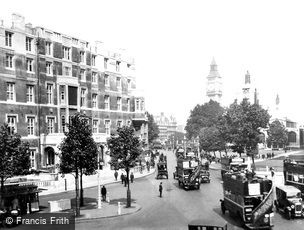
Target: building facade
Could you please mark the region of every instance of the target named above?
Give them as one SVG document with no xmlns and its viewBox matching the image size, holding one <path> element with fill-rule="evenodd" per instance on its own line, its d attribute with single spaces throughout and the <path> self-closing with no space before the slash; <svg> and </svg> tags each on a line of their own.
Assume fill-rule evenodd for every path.
<svg viewBox="0 0 304 230">
<path fill-rule="evenodd" d="M 274 110 L 273 108 L 271 112 L 272 116 L 270 120 L 270 124 L 271 123 L 276 120 L 279 120 L 281 124 L 285 127 L 288 133 L 288 142 L 287 146 L 291 148 L 299 148 L 301 147 L 301 143 L 303 143 L 303 135 L 301 135 L 302 131 L 301 132 L 302 129 L 299 124 L 299 123 L 295 121 L 284 116 L 280 108 L 280 99 L 278 93 L 276 96 Z M 279 148 L 283 148 L 283 146 L 269 146 L 267 147 Z"/>
<path fill-rule="evenodd" d="M 34 27 L 30 24 L 25 24 L 24 16 L 13 14 L 13 19 L 11 23 L 0 22 L 0 119 L 8 124 L 12 132 L 16 132 L 21 135 L 23 139 L 29 141 L 31 152 L 31 167 L 37 169 L 54 169 L 59 162 L 58 151 L 58 146 L 63 138 L 66 125 L 70 116 L 78 112 L 85 114 L 91 118 L 92 124 L 93 137 L 98 144 L 105 144 L 108 137 L 119 127 L 132 124 L 135 128 L 136 132 L 143 141 L 147 141 L 148 130 L 145 112 L 144 98 L 136 93 L 135 64 L 133 59 L 128 57 L 123 53 L 107 51 L 101 42 L 92 43 L 41 27 Z M 105 162 L 110 156 L 104 156 Z"/>
<path fill-rule="evenodd" d="M 162 113 L 159 115 L 154 116 L 155 123 L 158 125 L 159 131 L 159 139 L 162 144 L 165 144 L 169 139 L 171 135 L 174 135 L 177 130 L 177 123 L 175 117 L 172 116 L 172 115 L 168 117 L 163 113 Z"/>
<path fill-rule="evenodd" d="M 214 57 L 211 63 L 209 75 L 207 77 L 207 91 L 206 96 L 207 94 L 208 101 L 211 100 L 218 102 L 220 104 L 221 104 L 222 94 L 222 78 L 219 73 L 217 67 L 217 65 L 214 59 Z"/>
<path fill-rule="evenodd" d="M 244 84 L 242 90 L 242 99 L 246 98 L 251 104 L 259 104 L 258 97 L 258 93 L 256 88 L 254 88 L 251 82 L 251 77 L 249 73 L 249 71 L 247 71 L 247 73 L 245 75 L 245 79 Z"/>
</svg>

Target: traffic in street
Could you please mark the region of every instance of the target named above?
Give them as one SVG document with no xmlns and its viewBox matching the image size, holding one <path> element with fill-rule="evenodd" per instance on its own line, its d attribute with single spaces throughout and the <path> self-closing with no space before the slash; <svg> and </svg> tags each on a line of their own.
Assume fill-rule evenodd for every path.
<svg viewBox="0 0 304 230">
<path fill-rule="evenodd" d="M 221 181 L 221 175 L 220 170 L 210 170 L 210 183 L 201 184 L 200 189 L 185 190 L 179 186 L 177 180 L 173 179 L 173 175 L 176 165 L 176 159 L 175 154 L 171 151 L 162 151 L 167 157 L 169 179 L 156 179 L 156 173 L 147 177 L 138 179 L 131 185 L 131 189 L 133 202 L 139 203 L 143 208 L 138 212 L 130 215 L 102 219 L 92 220 L 85 223 L 78 223 L 75 229 L 168 229 L 186 229 L 189 222 L 196 219 L 200 219 L 203 222 L 216 219 L 228 221 L 228 229 L 243 229 L 240 222 L 235 217 L 231 217 L 227 212 L 223 215 L 220 208 L 220 201 L 223 197 L 223 191 Z M 301 225 L 304 223 L 304 219 L 296 219 L 288 220 L 278 213 L 274 212 L 274 229 L 301 229 Z M 108 185 L 108 189 L 112 195 L 119 194 L 125 195 L 125 188 L 119 184 Z M 163 185 L 163 193 L 161 199 L 159 196 L 158 186 L 161 181 Z M 85 192 L 95 192 L 96 189 L 90 189 Z"/>
</svg>

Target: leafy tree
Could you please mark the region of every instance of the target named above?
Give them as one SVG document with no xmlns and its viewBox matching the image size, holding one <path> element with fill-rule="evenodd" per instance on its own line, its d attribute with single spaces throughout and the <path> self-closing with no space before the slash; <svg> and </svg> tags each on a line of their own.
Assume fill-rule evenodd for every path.
<svg viewBox="0 0 304 230">
<path fill-rule="evenodd" d="M 221 143 L 220 151 L 223 150 L 224 150 L 227 156 L 228 143 L 231 143 L 231 138 L 229 134 L 229 127 L 227 123 L 226 117 L 225 116 L 221 116 L 217 118 L 219 119 L 218 120 L 216 124 L 216 128 L 217 128 L 219 133 L 218 136 L 219 139 Z"/>
<path fill-rule="evenodd" d="M 60 168 L 61 173 L 72 173 L 75 177 L 76 204 L 76 216 L 80 216 L 79 183 L 79 175 L 81 179 L 83 174 L 88 175 L 94 174 L 97 167 L 97 146 L 92 136 L 92 132 L 91 127 L 89 124 L 90 119 L 86 116 L 78 113 L 71 117 L 67 132 L 65 132 L 65 137 L 61 143 L 59 147 L 61 157 Z M 82 200 L 83 198 L 83 191 L 82 193 Z"/>
<path fill-rule="evenodd" d="M 250 104 L 247 99 L 244 99 L 239 105 L 236 101 L 230 106 L 225 115 L 225 118 L 227 122 L 231 143 L 233 144 L 232 150 L 240 153 L 246 152 L 248 156 L 252 156 L 253 164 L 254 162 L 254 156 L 257 152 L 257 145 L 260 141 L 260 130 L 263 128 L 267 128 L 269 122 L 270 116 L 267 111 L 257 104 Z"/>
<path fill-rule="evenodd" d="M 159 134 L 159 130 L 158 126 L 154 120 L 154 118 L 152 114 L 147 113 L 148 121 L 148 143 L 150 144 L 155 140 L 158 138 Z"/>
<path fill-rule="evenodd" d="M 216 151 L 221 151 L 225 150 L 225 144 L 222 140 L 220 131 L 214 126 L 210 127 L 206 127 L 202 129 L 201 129 L 199 138 L 200 138 L 200 148 L 207 152 L 212 152 L 215 154 Z"/>
<path fill-rule="evenodd" d="M 30 173 L 30 162 L 29 143 L 21 141 L 20 135 L 16 133 L 11 134 L 9 126 L 5 124 L 0 127 L 0 171 L 1 187 L 1 191 L 3 191 L 5 181 L 9 178 L 20 175 L 24 175 Z"/>
<path fill-rule="evenodd" d="M 112 134 L 110 138 L 108 139 L 107 143 L 110 150 L 110 154 L 111 158 L 110 164 L 116 169 L 124 169 L 127 174 L 126 178 L 127 178 L 127 207 L 131 207 L 131 194 L 129 182 L 129 172 L 131 168 L 135 166 L 136 159 L 140 156 L 141 152 L 140 146 L 140 142 L 139 138 L 135 136 L 133 127 L 123 127 L 117 129 L 117 135 L 115 136 Z"/>
<path fill-rule="evenodd" d="M 288 141 L 288 132 L 283 124 L 277 119 L 271 123 L 267 132 L 268 134 L 267 142 L 270 143 L 277 145 L 282 145 L 285 147 Z"/>
<path fill-rule="evenodd" d="M 187 135 L 188 139 L 195 138 L 199 135 L 201 129 L 205 127 L 210 127 L 215 125 L 217 121 L 219 116 L 223 114 L 224 110 L 220 105 L 218 102 L 211 100 L 209 102 L 202 105 L 196 105 L 196 107 L 190 112 L 190 116 L 187 121 L 187 123 L 185 129 L 187 131 Z"/>
</svg>

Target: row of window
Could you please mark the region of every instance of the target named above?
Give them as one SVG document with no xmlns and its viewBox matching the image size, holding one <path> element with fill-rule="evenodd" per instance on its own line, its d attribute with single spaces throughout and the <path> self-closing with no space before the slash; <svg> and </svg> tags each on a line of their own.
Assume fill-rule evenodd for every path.
<svg viewBox="0 0 304 230">
<path fill-rule="evenodd" d="M 28 136 L 35 136 L 36 117 L 32 115 L 26 115 L 27 133 Z M 18 117 L 17 115 L 7 115 L 7 122 L 9 129 L 10 134 L 12 134 L 17 133 L 17 129 Z M 48 134 L 55 133 L 55 128 L 56 118 L 53 116 L 47 116 L 46 118 L 47 132 Z M 93 119 L 92 122 L 92 132 L 95 133 L 99 133 L 98 128 L 100 123 L 100 119 Z M 111 120 L 107 119 L 105 121 L 104 119 L 105 131 L 106 135 L 110 135 L 111 128 L 110 130 L 111 123 Z M 67 131 L 66 126 L 66 118 L 65 116 L 61 116 L 61 124 L 62 130 L 60 131 L 64 132 Z M 116 125 L 118 129 L 124 125 L 130 126 L 131 125 L 131 121 L 129 120 L 124 124 L 122 120 L 117 120 L 117 121 Z"/>
<path fill-rule="evenodd" d="M 26 67 L 28 72 L 34 72 L 34 68 L 33 66 L 34 60 L 31 58 L 26 58 Z M 12 69 L 13 67 L 13 55 L 11 54 L 6 54 L 6 59 L 5 64 L 6 62 L 6 67 Z M 51 62 L 46 62 L 46 74 L 50 76 L 54 75 L 53 74 L 53 63 Z M 68 76 L 72 76 L 72 72 L 71 67 L 65 66 L 63 68 L 63 75 Z M 80 69 L 80 80 L 85 82 L 86 80 L 86 73 L 85 69 Z M 92 76 L 91 79 L 92 83 L 98 83 L 98 76 L 97 72 L 92 72 Z M 121 77 L 116 77 L 116 86 L 119 88 L 123 87 L 122 86 L 122 82 Z M 110 86 L 110 84 L 109 75 L 105 75 L 104 80 L 104 82 L 106 86 Z M 131 79 L 127 79 L 127 85 L 128 89 L 131 89 Z"/>
<path fill-rule="evenodd" d="M 11 32 L 6 31 L 5 34 L 5 46 L 10 47 L 12 47 L 13 43 L 12 44 L 13 33 Z M 26 50 L 27 51 L 32 52 L 33 50 L 33 38 L 29 37 L 26 37 L 25 42 L 26 48 L 25 46 Z"/>
<path fill-rule="evenodd" d="M 7 101 L 10 101 L 15 102 L 16 100 L 16 96 L 15 83 L 9 83 L 11 82 L 7 83 Z M 50 83 L 46 84 L 46 88 L 47 104 L 54 104 L 54 85 Z M 33 103 L 35 102 L 34 91 L 34 86 L 32 85 L 27 85 L 26 96 L 26 102 L 29 103 Z M 83 88 L 81 88 L 80 93 L 80 107 L 87 107 L 87 89 Z M 66 93 L 65 86 L 61 85 L 60 88 L 60 104 L 66 104 Z M 92 97 L 92 108 L 98 108 L 98 94 L 93 92 Z M 110 96 L 105 94 L 104 99 L 104 109 L 109 110 L 110 110 Z M 144 110 L 144 102 L 139 100 L 136 100 L 135 105 L 135 110 Z M 122 99 L 121 97 L 117 97 L 117 110 L 120 111 L 122 110 Z M 127 98 L 127 110 L 129 113 L 130 109 L 130 98 Z M 77 101 L 76 104 L 77 106 Z"/>
<path fill-rule="evenodd" d="M 12 70 L 13 66 L 13 55 L 11 54 L 6 54 L 5 66 L 8 68 L 11 68 Z M 34 60 L 31 58 L 26 58 L 26 65 L 27 71 L 32 72 L 34 72 L 34 70 L 33 66 Z"/>
<path fill-rule="evenodd" d="M 299 183 L 304 185 L 304 175 L 302 174 L 293 173 L 289 172 L 286 172 L 287 181 Z"/>
<path fill-rule="evenodd" d="M 10 47 L 12 47 L 13 43 L 12 42 L 13 33 L 6 30 L 5 35 L 5 46 Z M 71 48 L 66 46 L 62 46 L 63 54 L 63 58 L 67 60 L 71 60 Z M 26 42 L 25 40 L 26 47 L 26 51 L 32 52 L 33 50 L 33 38 L 29 37 L 26 37 Z M 46 55 L 51 56 L 53 56 L 53 51 L 52 42 L 45 42 L 45 49 Z M 85 54 L 84 50 L 79 52 L 80 59 L 80 63 L 86 64 L 85 63 Z M 96 55 L 92 55 L 91 58 L 91 66 L 96 66 Z M 120 61 L 116 61 L 116 71 L 120 73 Z M 108 67 L 108 60 L 106 57 L 104 60 L 104 68 L 107 69 Z M 129 63 L 127 67 L 130 67 Z M 9 67 L 12 68 L 12 65 Z"/>
</svg>

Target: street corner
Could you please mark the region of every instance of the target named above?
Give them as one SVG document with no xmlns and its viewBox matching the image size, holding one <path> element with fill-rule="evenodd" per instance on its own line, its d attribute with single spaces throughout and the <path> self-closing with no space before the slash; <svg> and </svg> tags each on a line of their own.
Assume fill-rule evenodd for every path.
<svg viewBox="0 0 304 230">
<path fill-rule="evenodd" d="M 102 206 L 100 210 L 99 208 L 95 207 L 91 209 L 81 209 L 81 215 L 75 219 L 76 223 L 86 222 L 91 220 L 107 218 L 112 218 L 121 216 L 125 215 L 129 215 L 137 212 L 141 210 L 142 207 L 138 204 L 134 202 L 131 203 L 131 207 L 126 208 L 126 203 L 124 202 L 118 203 L 120 202 L 114 203 L 110 202 L 112 203 L 102 203 Z"/>
</svg>

